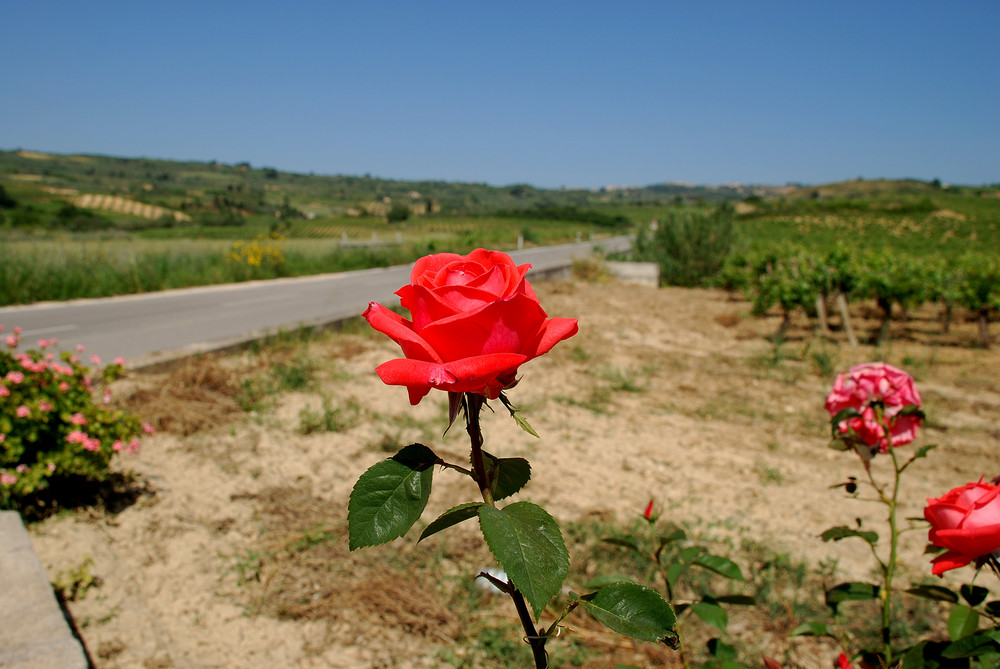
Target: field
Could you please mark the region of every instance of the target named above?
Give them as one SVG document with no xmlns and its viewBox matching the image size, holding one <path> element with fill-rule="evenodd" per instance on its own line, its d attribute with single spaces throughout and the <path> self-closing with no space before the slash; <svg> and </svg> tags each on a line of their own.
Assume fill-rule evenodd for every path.
<svg viewBox="0 0 1000 669">
<path fill-rule="evenodd" d="M 880 526 L 877 506 L 845 498 L 841 484 L 862 472 L 856 458 L 829 450 L 823 399 L 836 372 L 862 360 L 885 359 L 915 375 L 928 413 L 922 440 L 940 447 L 908 471 L 901 517 L 919 516 L 924 499 L 983 476 L 994 477 L 1000 358 L 988 345 L 1000 300 L 1000 189 L 907 181 L 855 181 L 812 187 L 692 187 L 672 185 L 593 191 L 542 191 L 526 185 L 494 186 L 288 174 L 269 168 L 0 151 L 0 305 L 100 296 L 407 263 L 426 253 L 547 244 L 636 232 L 636 248 L 666 268 L 715 254 L 712 271 L 683 282 L 701 288 L 642 288 L 601 281 L 601 260 L 581 266 L 578 281 L 536 286 L 550 314 L 580 317 L 581 334 L 527 367 L 512 397 L 543 437 L 535 442 L 498 411 L 486 417 L 487 447 L 498 455 L 527 457 L 535 469 L 522 498 L 541 502 L 561 520 L 573 560 L 568 586 L 580 592 L 597 573 L 618 573 L 658 587 L 647 564 L 601 540 L 631 530 L 650 499 L 693 538 L 742 566 L 745 584 L 704 578 L 692 586 L 756 598 L 754 607 L 733 607 L 723 641 L 739 649 L 741 664 L 756 666 L 765 652 L 791 668 L 829 667 L 839 649 L 832 641 L 787 636 L 802 622 L 828 617 L 822 592 L 843 579 L 871 579 L 872 560 L 860 542 L 823 543 L 818 534 L 832 525 Z M 512 614 L 471 578 L 492 561 L 472 526 L 416 544 L 412 536 L 377 549 L 347 551 L 345 501 L 359 472 L 414 440 L 457 461 L 463 449 L 459 429 L 442 436 L 448 410 L 441 396 L 412 409 L 400 389 L 381 386 L 372 370 L 396 351 L 366 327 L 315 337 L 300 332 L 234 356 L 196 360 L 169 373 L 134 374 L 116 386 L 116 398 L 159 429 L 140 455 L 120 458 L 118 485 L 104 507 L 64 513 L 32 526 L 33 542 L 98 666 L 516 667 L 527 661 Z M 620 641 L 580 613 L 549 646 L 554 666 L 684 666 L 677 655 L 657 646 Z M 898 609 L 895 634 L 908 641 L 945 634 L 942 606 L 908 597 Z M 922 531 L 904 535 L 902 580 L 915 583 L 929 579 Z M 470 496 L 442 471 L 423 522 Z M 850 602 L 854 615 L 841 625 L 845 637 L 872 642 L 872 602 Z M 703 661 L 710 627 L 687 614 L 688 666 Z M 724 243 L 711 245 L 711 219 Z"/>
<path fill-rule="evenodd" d="M 392 343 L 361 326 L 318 337 L 296 337 L 228 357 L 204 359 L 162 374 L 133 374 L 116 386 L 116 397 L 159 428 L 139 455 L 117 461 L 132 477 L 110 509 L 87 509 L 54 517 L 31 527 L 33 544 L 66 603 L 97 667 L 518 667 L 529 661 L 508 603 L 490 595 L 471 579 L 491 562 L 472 523 L 416 545 L 416 531 L 386 547 L 347 552 L 346 499 L 361 470 L 416 440 L 459 462 L 466 447 L 459 429 L 442 436 L 448 410 L 443 395 L 411 408 L 402 389 L 381 385 L 373 367 L 398 354 Z M 856 457 L 827 449 L 828 427 L 822 403 L 837 370 L 878 357 L 914 374 L 929 417 L 919 443 L 939 446 L 910 470 L 904 484 L 902 517 L 919 516 L 925 498 L 996 471 L 1000 353 L 976 348 L 976 325 L 961 314 L 945 338 L 935 308 L 916 309 L 880 349 L 847 346 L 840 331 L 820 338 L 805 317 L 796 317 L 779 344 L 769 340 L 781 317 L 777 310 L 753 319 L 748 301 L 721 290 L 640 287 L 578 280 L 535 285 L 549 314 L 580 318 L 581 333 L 522 369 L 523 380 L 510 394 L 542 437 L 538 441 L 517 429 L 502 409 L 483 417 L 488 449 L 497 454 L 529 458 L 534 476 L 520 498 L 541 502 L 562 523 L 573 561 L 568 585 L 579 592 L 595 573 L 620 572 L 644 581 L 649 569 L 599 541 L 602 537 L 632 527 L 652 497 L 665 516 L 740 565 L 749 580 L 734 591 L 758 597 L 757 607 L 732 607 L 726 641 L 741 650 L 740 662 L 757 667 L 764 652 L 790 667 L 828 668 L 839 649 L 832 642 L 786 636 L 802 621 L 825 617 L 821 586 L 849 578 L 870 579 L 872 562 L 862 542 L 823 543 L 818 536 L 826 528 L 860 519 L 866 527 L 882 529 L 878 506 L 846 498 L 834 485 L 862 472 Z M 622 641 L 580 613 L 550 645 L 554 667 L 679 666 L 677 655 L 660 646 Z M 423 522 L 473 495 L 464 479 L 441 472 Z M 939 608 L 908 598 L 901 628 L 913 637 L 942 633 Z M 904 534 L 902 582 L 929 581 L 924 532 Z M 852 315 L 859 332 L 879 328 L 873 305 L 855 305 Z M 688 616 L 685 630 L 698 654 L 711 630 Z M 866 602 L 851 603 L 863 624 Z M 886 462 L 875 460 L 875 475 L 884 475 Z M 986 573 L 979 584 L 998 591 Z"/>
</svg>

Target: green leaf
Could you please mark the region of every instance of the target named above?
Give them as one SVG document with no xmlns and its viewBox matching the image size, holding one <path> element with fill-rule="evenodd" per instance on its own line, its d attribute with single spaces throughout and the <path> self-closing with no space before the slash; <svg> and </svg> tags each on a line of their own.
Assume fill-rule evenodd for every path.
<svg viewBox="0 0 1000 669">
<path fill-rule="evenodd" d="M 728 624 L 728 615 L 724 608 L 713 602 L 707 601 L 699 601 L 691 605 L 692 612 L 708 624 L 724 633 Z"/>
<path fill-rule="evenodd" d="M 688 563 L 692 562 L 695 558 L 704 553 L 704 549 L 698 546 L 693 546 L 682 549 L 679 558 L 682 562 Z"/>
<path fill-rule="evenodd" d="M 495 500 L 505 499 L 521 490 L 530 480 L 531 470 L 529 462 L 523 458 L 502 458 L 494 460 L 495 473 L 492 478 L 493 482 L 492 491 Z"/>
<path fill-rule="evenodd" d="M 482 505 L 478 511 L 482 533 L 490 550 L 513 584 L 522 594 L 531 606 L 537 620 L 545 606 L 559 591 L 569 571 L 569 558 L 558 524 L 543 508 L 528 502 L 517 502 L 500 510 L 488 505 Z"/>
<path fill-rule="evenodd" d="M 837 638 L 831 627 L 825 623 L 814 621 L 801 624 L 790 632 L 788 636 L 828 636 L 833 638 Z"/>
<path fill-rule="evenodd" d="M 610 574 L 596 577 L 587 583 L 585 587 L 589 589 L 599 589 L 612 583 L 627 582 L 631 580 L 628 576 L 617 574 Z"/>
<path fill-rule="evenodd" d="M 991 616 L 996 617 L 1000 617 L 1000 601 L 995 600 L 987 603 L 985 607 L 985 611 Z"/>
<path fill-rule="evenodd" d="M 929 669 L 940 666 L 935 662 L 930 665 L 925 661 L 925 653 L 924 651 L 928 644 L 927 640 L 907 649 L 903 657 L 902 663 L 900 666 L 906 669 Z"/>
<path fill-rule="evenodd" d="M 539 438 L 538 434 L 531 426 L 526 419 L 522 417 L 516 408 L 510 401 L 502 391 L 498 397 L 507 409 L 517 425 L 523 430 L 534 437 Z"/>
<path fill-rule="evenodd" d="M 726 558 L 714 555 L 706 554 L 695 558 L 692 563 L 696 565 L 714 572 L 732 580 L 746 581 L 738 565 L 734 562 Z"/>
<path fill-rule="evenodd" d="M 514 418 L 515 422 L 522 430 L 535 437 L 539 438 L 538 434 L 533 428 L 527 420 L 519 413 L 513 413 L 512 416 Z"/>
<path fill-rule="evenodd" d="M 963 584 L 960 588 L 961 595 L 970 606 L 975 607 L 984 601 L 989 594 L 989 590 L 986 588 L 969 584 Z"/>
<path fill-rule="evenodd" d="M 836 431 L 842 422 L 851 418 L 857 417 L 861 417 L 861 415 L 856 409 L 849 407 L 842 410 L 833 416 L 830 421 L 832 428 Z"/>
<path fill-rule="evenodd" d="M 957 603 L 959 599 L 957 594 L 951 590 L 942 586 L 930 585 L 922 585 L 910 588 L 904 592 L 915 596 L 927 599 L 939 601 L 944 601 L 952 603 Z"/>
<path fill-rule="evenodd" d="M 643 558 L 649 559 L 649 556 L 644 553 L 633 538 L 625 536 L 613 536 L 609 537 L 604 537 L 602 541 L 609 544 L 627 548 L 633 551 Z"/>
<path fill-rule="evenodd" d="M 357 481 L 350 495 L 348 520 L 350 550 L 382 544 L 404 535 L 421 515 L 431 491 L 433 466 L 439 459 L 429 448 L 420 444 L 411 444 L 391 458 L 373 465 Z"/>
<path fill-rule="evenodd" d="M 589 612 L 600 621 L 615 631 L 631 638 L 649 642 L 662 642 L 674 648 L 677 643 L 677 636 L 674 629 L 676 618 L 671 607 L 656 591 L 629 581 L 611 584 L 592 594 L 582 598 Z"/>
<path fill-rule="evenodd" d="M 484 503 L 481 502 L 476 502 L 459 505 L 445 512 L 426 527 L 419 537 L 418 542 L 443 530 L 473 517 L 477 516 L 479 507 Z"/>
<path fill-rule="evenodd" d="M 953 607 L 948 619 L 947 626 L 948 634 L 952 641 L 957 641 L 975 632 L 979 621 L 979 614 L 973 609 L 964 605 L 958 605 Z"/>
<path fill-rule="evenodd" d="M 711 638 L 706 644 L 710 656 L 718 660 L 725 661 L 735 661 L 737 658 L 737 652 L 735 647 L 726 644 L 717 638 Z"/>
<path fill-rule="evenodd" d="M 860 582 L 848 582 L 837 585 L 826 592 L 826 603 L 835 613 L 839 604 L 845 601 L 858 601 L 878 598 L 879 594 L 879 586 Z"/>
<path fill-rule="evenodd" d="M 922 419 L 926 416 L 919 405 L 906 405 L 899 410 L 896 414 L 897 417 L 908 416 L 915 416 Z"/>
<path fill-rule="evenodd" d="M 978 657 L 986 654 L 1000 651 L 1000 631 L 994 628 L 972 634 L 954 642 L 945 648 L 941 653 L 943 657 L 952 658 Z"/>
<path fill-rule="evenodd" d="M 688 571 L 690 565 L 688 564 L 678 562 L 669 565 L 666 571 L 666 577 L 671 589 L 675 587 L 681 576 Z"/>
<path fill-rule="evenodd" d="M 878 540 L 877 532 L 857 530 L 846 526 L 838 526 L 830 528 L 823 532 L 820 536 L 824 542 L 833 541 L 839 541 L 846 538 L 853 537 L 859 537 L 873 546 Z"/>
<path fill-rule="evenodd" d="M 660 535 L 659 538 L 661 545 L 667 545 L 674 542 L 686 540 L 687 536 L 685 531 L 680 528 L 675 528 L 669 533 Z"/>
<path fill-rule="evenodd" d="M 926 457 L 929 452 L 937 446 L 935 445 L 925 445 L 918 448 L 914 453 L 911 460 L 914 460 Z"/>
</svg>

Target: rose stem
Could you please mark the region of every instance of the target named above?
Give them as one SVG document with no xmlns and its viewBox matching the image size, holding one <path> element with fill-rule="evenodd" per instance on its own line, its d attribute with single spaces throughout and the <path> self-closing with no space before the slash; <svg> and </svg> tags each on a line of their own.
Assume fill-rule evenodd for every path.
<svg viewBox="0 0 1000 669">
<path fill-rule="evenodd" d="M 489 480 L 486 474 L 483 452 L 482 453 L 483 438 L 479 419 L 481 410 L 485 403 L 485 396 L 475 393 L 465 393 L 467 431 L 470 437 L 473 473 L 485 503 L 495 507 Z M 512 599 L 525 633 L 525 640 L 531 647 L 536 669 L 547 669 L 548 665 L 547 656 L 544 648 L 547 638 L 543 630 L 536 630 L 522 594 L 511 583 L 508 592 Z"/>
<path fill-rule="evenodd" d="M 888 506 L 888 521 L 890 528 L 890 552 L 888 560 L 882 567 L 884 579 L 884 588 L 881 594 L 882 604 L 882 625 L 881 634 L 884 650 L 884 660 L 888 666 L 892 661 L 891 632 L 890 634 L 892 586 L 894 572 L 898 558 L 898 541 L 899 535 L 896 514 L 902 472 L 892 440 L 892 434 L 881 403 L 874 404 L 876 418 L 887 444 L 887 450 L 893 463 L 894 477 L 891 497 L 887 498 L 884 492 L 875 483 L 869 470 L 869 477 L 876 488 L 882 500 Z"/>
<path fill-rule="evenodd" d="M 894 468 L 894 482 L 888 517 L 890 528 L 890 554 L 885 576 L 885 597 L 883 601 L 882 622 L 882 637 L 885 649 L 885 661 L 890 664 L 892 660 L 892 653 L 890 637 L 892 583 L 897 560 L 899 534 L 896 516 L 901 474 L 895 449 L 891 443 L 891 437 L 886 429 L 887 440 L 889 438 L 889 448 Z"/>
</svg>

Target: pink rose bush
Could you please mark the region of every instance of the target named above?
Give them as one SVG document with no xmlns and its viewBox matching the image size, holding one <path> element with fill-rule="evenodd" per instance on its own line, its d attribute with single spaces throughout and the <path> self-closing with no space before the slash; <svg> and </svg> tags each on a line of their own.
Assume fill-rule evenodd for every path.
<svg viewBox="0 0 1000 669">
<path fill-rule="evenodd" d="M 928 499 L 924 512 L 925 519 L 930 523 L 929 543 L 948 550 L 932 560 L 932 573 L 939 576 L 946 571 L 967 565 L 977 560 L 991 555 L 1000 549 L 1000 486 L 980 480 L 951 490 L 941 497 Z"/>
<path fill-rule="evenodd" d="M 895 447 L 907 444 L 914 440 L 922 418 L 919 409 L 921 398 L 911 376 L 904 371 L 882 362 L 857 364 L 838 376 L 831 392 L 827 395 L 825 407 L 833 418 L 846 410 L 851 410 L 851 415 L 838 422 L 837 431 L 846 438 L 855 438 L 885 454 L 890 446 Z M 915 407 L 916 411 L 911 410 L 903 411 L 908 407 Z"/>
<path fill-rule="evenodd" d="M 138 435 L 151 432 L 137 417 L 115 408 L 109 403 L 95 401 L 96 383 L 108 384 L 123 372 L 121 365 L 104 366 L 97 378 L 74 355 L 44 350 L 55 344 L 53 340 L 40 340 L 41 349 L 20 351 L 20 330 L 16 328 L 7 338 L 7 348 L 0 350 L 0 509 L 17 509 L 26 517 L 40 517 L 70 498 L 78 497 L 80 487 L 105 480 L 110 474 L 110 459 L 117 452 L 134 453 L 139 449 Z M 114 447 L 127 442 L 128 446 Z"/>
<path fill-rule="evenodd" d="M 472 392 L 495 400 L 503 389 L 513 386 L 519 366 L 547 352 L 557 343 L 574 335 L 578 329 L 576 319 L 547 317 L 525 276 L 531 265 L 516 265 L 508 254 L 478 248 L 467 255 L 443 253 L 426 256 L 416 262 L 411 272 L 411 283 L 396 291 L 402 306 L 411 313 L 409 321 L 374 301 L 363 314 L 372 327 L 388 336 L 401 346 L 404 358 L 391 360 L 379 366 L 376 371 L 384 383 L 407 387 L 411 404 L 416 404 L 433 388 L 455 393 Z"/>
</svg>

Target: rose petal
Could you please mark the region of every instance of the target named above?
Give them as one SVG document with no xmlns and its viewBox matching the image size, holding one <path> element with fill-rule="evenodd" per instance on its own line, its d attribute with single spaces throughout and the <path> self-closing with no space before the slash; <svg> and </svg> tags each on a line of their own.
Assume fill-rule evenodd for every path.
<svg viewBox="0 0 1000 669">
<path fill-rule="evenodd" d="M 939 502 L 928 506 L 924 510 L 924 516 L 926 520 L 932 524 L 935 528 L 948 529 L 960 527 L 966 515 L 966 509 L 953 504 Z"/>
<path fill-rule="evenodd" d="M 523 295 L 516 295 L 508 300 L 492 303 L 480 311 L 472 314 L 462 314 L 430 324 L 421 331 L 421 337 L 446 361 L 494 353 L 511 353 L 532 354 L 545 320 L 545 314 L 539 305 Z"/>
<path fill-rule="evenodd" d="M 499 353 L 490 355 L 483 355 L 442 364 L 408 359 L 394 359 L 377 366 L 376 371 L 382 381 L 389 385 L 403 385 L 409 389 L 411 404 L 416 404 L 433 388 L 454 392 L 482 392 L 489 387 L 492 380 L 515 372 L 518 366 L 528 360 L 527 356 L 508 353 Z"/>
<path fill-rule="evenodd" d="M 405 356 L 414 359 L 441 362 L 440 358 L 434 349 L 419 335 L 412 330 L 412 323 L 381 305 L 373 302 L 368 307 L 363 315 L 373 328 L 385 334 L 395 341 L 402 349 Z"/>
<path fill-rule="evenodd" d="M 420 333 L 429 323 L 456 315 L 460 312 L 443 300 L 434 292 L 423 286 L 417 285 L 409 285 L 401 287 L 395 294 L 400 297 L 401 306 L 411 312 L 413 331 Z"/>
<path fill-rule="evenodd" d="M 948 551 L 932 560 L 932 574 L 940 576 L 946 571 L 964 566 L 972 562 L 972 558 L 953 551 Z"/>
<path fill-rule="evenodd" d="M 577 333 L 579 329 L 577 319 L 557 317 L 553 317 L 544 322 L 542 332 L 542 336 L 535 351 L 531 354 L 536 357 L 546 353 L 550 350 L 559 342 L 569 338 Z"/>
<path fill-rule="evenodd" d="M 996 525 L 953 529 L 938 529 L 932 530 L 934 537 L 932 543 L 969 556 L 969 560 L 1000 550 L 1000 524 Z"/>
</svg>

